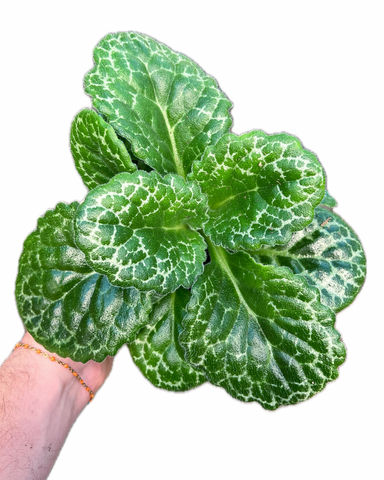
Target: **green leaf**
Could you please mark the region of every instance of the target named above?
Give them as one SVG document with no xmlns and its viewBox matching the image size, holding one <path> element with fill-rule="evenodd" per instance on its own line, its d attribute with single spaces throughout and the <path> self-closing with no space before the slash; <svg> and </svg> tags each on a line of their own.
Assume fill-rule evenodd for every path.
<svg viewBox="0 0 384 480">
<path fill-rule="evenodd" d="M 321 304 L 318 289 L 308 285 L 306 281 L 286 268 L 258 264 L 245 252 L 230 254 L 223 249 L 208 243 L 212 261 L 192 288 L 192 298 L 187 308 L 188 313 L 183 322 L 184 329 L 179 338 L 181 344 L 186 350 L 186 360 L 194 366 L 203 370 L 210 382 L 226 389 L 229 394 L 242 401 L 257 401 L 266 409 L 273 410 L 282 405 L 294 404 L 307 399 L 324 388 L 327 382 L 335 379 L 338 375 L 337 367 L 345 360 L 345 349 L 334 326 L 335 315 L 329 308 Z"/>
<path fill-rule="evenodd" d="M 214 143 L 225 133 L 229 131 L 232 121 L 228 111 L 232 104 L 220 90 L 215 80 L 209 76 L 197 65 L 187 57 L 144 35 L 128 32 L 107 35 L 94 50 L 95 67 L 85 76 L 85 91 L 93 98 L 93 106 L 108 118 L 109 122 L 117 132 L 131 143 L 134 154 L 160 173 L 177 173 L 184 177 L 189 171 L 194 160 L 199 159 L 207 146 Z"/>
<path fill-rule="evenodd" d="M 288 267 L 296 274 L 301 274 L 311 284 L 319 288 L 321 295 L 321 301 L 337 313 L 352 302 L 360 290 L 365 279 L 366 263 L 364 252 L 361 244 L 358 238 L 351 228 L 337 215 L 329 210 L 318 207 L 315 211 L 314 221 L 302 231 L 294 233 L 290 241 L 285 245 L 275 246 L 272 250 L 265 247 L 259 250 L 254 256 L 256 261 L 263 264 L 281 265 Z"/>
<path fill-rule="evenodd" d="M 148 315 L 152 307 L 149 295 L 140 292 L 133 288 L 122 289 L 111 285 L 105 276 L 95 273 L 86 263 L 84 254 L 76 247 L 74 240 L 73 221 L 79 203 L 75 202 L 69 205 L 59 203 L 53 211 L 48 211 L 38 222 L 38 228 L 27 237 L 20 260 L 16 288 L 17 306 L 26 328 L 37 341 L 50 351 L 83 363 L 91 359 L 101 363 L 107 355 L 115 355 L 121 346 L 132 341 L 138 332 L 148 322 Z"/>
<path fill-rule="evenodd" d="M 179 343 L 178 338 L 181 328 L 181 321 L 185 313 L 185 308 L 191 297 L 189 290 L 185 290 L 181 287 L 173 293 L 167 295 L 153 307 L 148 325 L 142 329 L 137 337 L 129 346 L 134 361 L 143 374 L 151 383 L 157 387 L 173 391 L 185 391 L 198 386 L 206 381 L 205 376 L 200 372 L 189 365 L 184 358 L 184 352 Z"/>
<path fill-rule="evenodd" d="M 326 190 L 323 198 L 320 204 L 321 206 L 325 206 L 331 208 L 333 208 L 337 206 L 337 202 L 336 201 L 328 192 Z"/>
<path fill-rule="evenodd" d="M 92 110 L 84 109 L 77 114 L 72 124 L 70 136 L 71 150 L 75 163 L 77 169 L 82 178 L 84 183 L 90 190 L 101 184 L 104 184 L 117 174 L 123 172 L 132 172 L 136 170 L 136 166 L 132 161 L 122 141 L 119 140 L 113 128 L 101 118 L 102 117 Z"/>
<path fill-rule="evenodd" d="M 209 220 L 204 227 L 205 232 L 215 244 L 234 250 L 257 250 L 262 244 L 269 245 L 287 242 L 293 231 L 301 230 L 312 221 L 315 207 L 319 204 L 324 195 L 325 178 L 323 170 L 314 154 L 302 148 L 297 138 L 284 134 L 268 135 L 260 131 L 255 131 L 239 137 L 233 134 L 224 135 L 215 146 L 207 148 L 201 161 L 194 163 L 192 173 L 187 177 L 200 185 L 203 193 L 208 196 L 209 206 Z"/>
<path fill-rule="evenodd" d="M 137 168 L 149 172 L 153 171 L 153 169 L 142 160 L 135 156 L 135 154 L 133 153 L 131 144 L 125 139 L 122 137 L 118 135 L 118 137 L 124 144 L 131 158 L 132 162 L 136 164 Z"/>
<path fill-rule="evenodd" d="M 192 183 L 187 183 L 179 175 L 169 174 L 163 178 L 156 172 L 137 171 L 132 174 L 126 173 L 117 175 L 108 184 L 98 187 L 89 193 L 84 202 L 79 208 L 76 221 L 76 243 L 85 254 L 88 263 L 95 271 L 105 274 L 112 284 L 124 287 L 133 286 L 143 291 L 154 291 L 160 294 L 165 294 L 175 290 L 181 285 L 188 288 L 203 270 L 203 263 L 206 258 L 204 238 L 194 230 L 201 227 L 206 220 L 207 200 L 198 187 Z"/>
</svg>

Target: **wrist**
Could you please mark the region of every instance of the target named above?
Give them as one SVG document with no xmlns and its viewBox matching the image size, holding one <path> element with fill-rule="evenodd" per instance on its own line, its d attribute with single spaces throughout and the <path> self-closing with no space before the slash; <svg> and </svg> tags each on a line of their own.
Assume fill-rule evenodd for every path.
<svg viewBox="0 0 384 480">
<path fill-rule="evenodd" d="M 50 411 L 53 409 L 58 412 L 68 412 L 64 416 L 72 423 L 77 417 L 88 403 L 90 396 L 73 376 L 69 370 L 46 357 L 39 355 L 34 351 L 27 348 L 19 347 L 14 350 L 6 362 L 7 369 L 17 386 L 21 398 L 23 393 L 29 396 L 32 401 L 36 400 L 43 410 Z M 24 337 L 20 343 L 26 344 L 37 349 L 47 353 L 51 356 L 50 352 L 44 350 L 42 346 Z"/>
<path fill-rule="evenodd" d="M 26 478 L 26 457 L 31 471 L 38 471 L 42 479 L 47 477 L 68 434 L 79 415 L 89 401 L 90 395 L 68 369 L 44 356 L 28 348 L 19 347 L 14 350 L 0 368 L 0 464 L 1 478 L 17 479 Z M 68 359 L 68 363 L 92 386 L 98 375 L 91 375 L 94 367 L 73 362 Z M 50 352 L 33 340 L 29 334 L 25 334 L 20 342 L 48 354 L 63 362 L 67 360 Z"/>
<path fill-rule="evenodd" d="M 17 369 L 24 372 L 28 372 L 29 382 L 29 388 L 40 392 L 41 396 L 48 402 L 50 401 L 57 402 L 65 401 L 68 405 L 75 418 L 78 416 L 90 400 L 94 394 L 92 390 L 93 384 L 96 384 L 94 376 L 90 375 L 91 371 L 87 364 L 83 364 L 79 362 L 74 362 L 68 358 L 64 358 L 54 353 L 49 352 L 44 346 L 35 341 L 27 331 L 19 343 L 33 347 L 35 351 L 30 348 L 21 346 L 12 352 L 10 359 L 17 367 Z"/>
</svg>

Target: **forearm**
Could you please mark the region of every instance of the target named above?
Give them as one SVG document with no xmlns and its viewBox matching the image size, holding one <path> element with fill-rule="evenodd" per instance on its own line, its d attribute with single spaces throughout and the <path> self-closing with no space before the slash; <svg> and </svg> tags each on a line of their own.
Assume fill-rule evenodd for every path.
<svg viewBox="0 0 384 480">
<path fill-rule="evenodd" d="M 73 424 L 90 399 L 89 394 L 66 368 L 30 350 L 19 348 L 14 351 L 0 368 L 0 478 L 16 480 L 43 479 L 47 478 Z M 95 392 L 102 382 L 90 365 L 75 363 L 68 361 Z M 27 333 L 22 341 L 40 348 Z"/>
</svg>

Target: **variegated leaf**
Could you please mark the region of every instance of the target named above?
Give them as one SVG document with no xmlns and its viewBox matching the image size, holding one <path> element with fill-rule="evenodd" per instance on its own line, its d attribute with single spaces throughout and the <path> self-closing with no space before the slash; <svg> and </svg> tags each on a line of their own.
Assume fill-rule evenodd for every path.
<svg viewBox="0 0 384 480">
<path fill-rule="evenodd" d="M 264 247 L 255 253 L 254 258 L 258 263 L 286 266 L 290 268 L 294 273 L 299 274 L 306 278 L 309 283 L 319 288 L 322 302 L 337 312 L 349 305 L 354 299 L 360 290 L 365 279 L 366 267 L 366 260 L 362 246 L 358 238 L 351 228 L 336 214 L 326 209 L 319 207 L 315 211 L 315 217 L 312 223 L 302 231 L 294 233 L 289 243 L 272 248 Z"/>
<path fill-rule="evenodd" d="M 307 283 L 305 279 L 286 268 L 258 264 L 245 252 L 230 254 L 222 248 L 209 244 L 210 255 L 212 260 L 192 288 L 192 298 L 187 308 L 188 313 L 183 322 L 183 330 L 179 338 L 181 344 L 186 350 L 186 360 L 197 368 L 201 368 L 206 374 L 209 381 L 226 389 L 228 393 L 240 400 L 248 402 L 257 401 L 266 409 L 273 410 L 280 406 L 293 404 L 306 400 L 324 388 L 326 383 L 338 377 L 337 367 L 345 360 L 345 349 L 334 326 L 335 316 L 331 309 L 321 304 L 319 291 Z"/>
<path fill-rule="evenodd" d="M 162 177 L 156 172 L 137 171 L 132 174 L 118 174 L 110 182 L 91 191 L 79 208 L 76 221 L 76 243 L 85 254 L 88 263 L 95 271 L 105 274 L 112 284 L 125 287 L 134 286 L 143 291 L 154 291 L 162 295 L 173 291 L 181 285 L 188 288 L 203 270 L 203 263 L 206 257 L 206 244 L 196 229 L 201 228 L 206 219 L 207 201 L 197 185 L 185 182 L 179 175 L 171 174 Z"/>
<path fill-rule="evenodd" d="M 84 254 L 76 247 L 74 240 L 73 220 L 79 203 L 75 202 L 70 205 L 59 203 L 53 211 L 48 211 L 38 222 L 38 228 L 27 237 L 21 257 L 16 285 L 16 296 L 18 309 L 26 328 L 37 341 L 50 351 L 73 360 L 85 363 L 91 359 L 101 363 L 108 355 L 114 356 L 121 346 L 134 340 L 137 333 L 148 321 L 148 315 L 152 307 L 150 296 L 133 288 L 121 288 L 110 285 L 106 277 L 93 271 L 86 262 Z"/>
<path fill-rule="evenodd" d="M 113 128 L 104 121 L 101 116 L 92 110 L 84 109 L 77 114 L 72 124 L 70 137 L 71 149 L 75 164 L 78 171 L 82 178 L 84 183 L 90 190 L 101 184 L 108 182 L 115 175 L 122 172 L 132 172 L 136 170 L 136 165 L 132 162 L 129 154 L 123 142 L 119 140 Z"/>
<path fill-rule="evenodd" d="M 177 173 L 184 177 L 189 171 L 194 160 L 199 159 L 207 146 L 213 144 L 225 133 L 229 131 L 232 121 L 228 111 L 232 104 L 219 89 L 215 80 L 209 76 L 193 61 L 149 37 L 132 32 L 107 35 L 94 50 L 95 67 L 85 76 L 85 91 L 93 98 L 93 106 L 107 117 L 109 122 L 117 132 L 131 143 L 134 154 L 160 173 Z"/>
<path fill-rule="evenodd" d="M 203 229 L 215 244 L 234 250 L 257 250 L 262 245 L 272 245 L 287 242 L 294 231 L 302 230 L 312 221 L 315 207 L 319 204 L 324 195 L 325 176 L 321 166 L 314 154 L 302 148 L 297 138 L 284 134 L 268 135 L 260 131 L 255 131 L 239 137 L 233 134 L 228 134 L 222 137 L 215 146 L 207 148 L 201 161 L 194 163 L 192 173 L 187 177 L 200 185 L 203 193 L 207 195 L 209 203 L 209 220 Z"/>
<path fill-rule="evenodd" d="M 185 308 L 191 297 L 190 291 L 181 287 L 174 292 L 169 294 L 154 305 L 148 324 L 142 329 L 137 337 L 129 346 L 134 361 L 143 374 L 151 383 L 157 387 L 173 391 L 185 391 L 198 386 L 206 381 L 205 376 L 187 363 L 184 358 L 184 352 L 179 343 L 178 337 L 181 330 L 181 322 L 185 312 Z"/>
</svg>

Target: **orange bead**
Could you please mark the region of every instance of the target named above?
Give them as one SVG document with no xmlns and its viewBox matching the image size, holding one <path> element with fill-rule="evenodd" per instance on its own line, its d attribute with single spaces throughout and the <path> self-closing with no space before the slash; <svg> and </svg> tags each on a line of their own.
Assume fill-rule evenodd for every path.
<svg viewBox="0 0 384 480">
<path fill-rule="evenodd" d="M 55 361 L 55 357 L 54 356 L 50 356 L 52 357 L 49 357 L 51 361 Z"/>
<path fill-rule="evenodd" d="M 68 368 L 68 364 L 64 364 L 64 366 L 63 364 L 64 368 Z"/>
<path fill-rule="evenodd" d="M 36 351 L 37 354 L 40 354 L 41 352 L 40 348 L 39 350 L 38 348 Z"/>
<path fill-rule="evenodd" d="M 84 380 L 81 379 L 80 382 L 82 384 L 84 384 Z"/>
<path fill-rule="evenodd" d="M 24 348 L 26 349 L 30 346 L 28 344 L 24 344 Z"/>
<path fill-rule="evenodd" d="M 20 347 L 20 343 L 17 343 L 15 347 L 18 348 L 16 347 Z"/>
<path fill-rule="evenodd" d="M 88 387 L 85 389 L 88 391 L 91 389 Z"/>
<path fill-rule="evenodd" d="M 73 372 L 73 376 L 74 374 L 75 378 L 78 374 L 75 372 Z"/>
<path fill-rule="evenodd" d="M 91 396 L 92 399 L 94 396 L 94 394 L 89 395 Z"/>
</svg>

